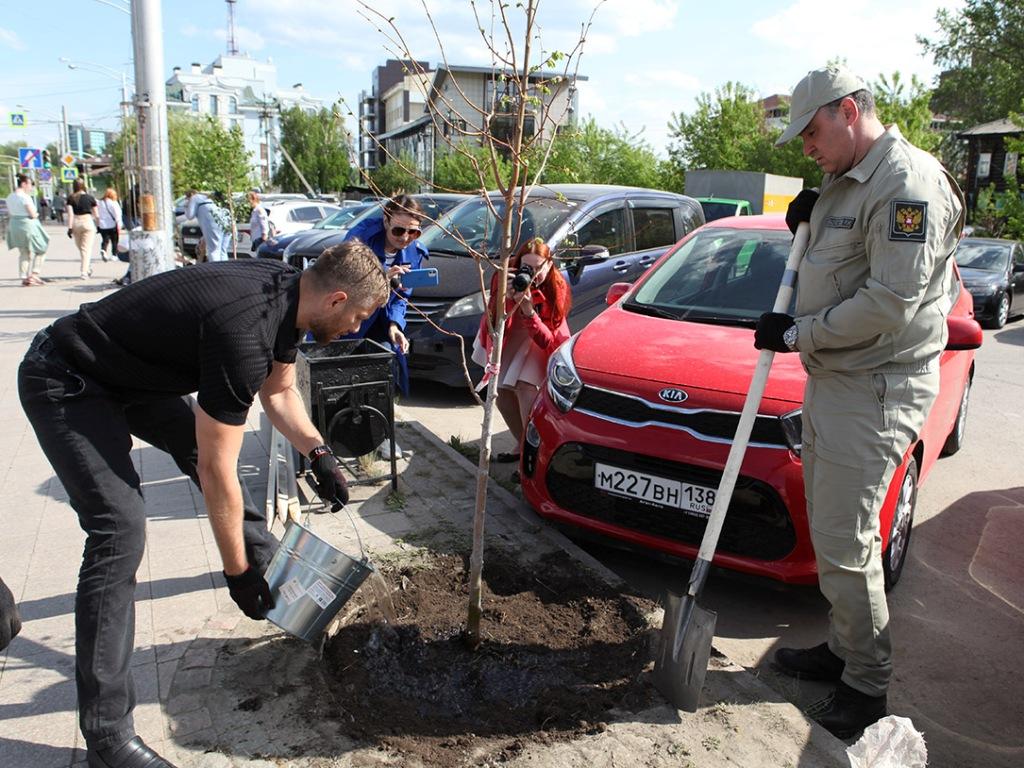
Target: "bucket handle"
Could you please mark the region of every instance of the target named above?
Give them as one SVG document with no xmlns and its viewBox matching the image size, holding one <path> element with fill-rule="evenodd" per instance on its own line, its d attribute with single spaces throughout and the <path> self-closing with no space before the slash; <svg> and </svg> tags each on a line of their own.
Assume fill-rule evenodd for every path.
<svg viewBox="0 0 1024 768">
<path fill-rule="evenodd" d="M 346 513 L 355 533 L 360 552 L 361 560 L 365 562 L 367 559 L 359 530 L 355 523 L 347 504 L 342 504 L 337 501 L 331 501 L 323 499 L 319 497 L 324 511 L 329 510 L 332 514 L 336 514 L 339 509 L 343 509 Z M 309 523 L 312 505 L 308 505 L 306 509 L 302 523 L 306 527 L 312 529 Z M 317 486 L 312 472 L 307 472 L 306 477 L 315 494 Z"/>
</svg>

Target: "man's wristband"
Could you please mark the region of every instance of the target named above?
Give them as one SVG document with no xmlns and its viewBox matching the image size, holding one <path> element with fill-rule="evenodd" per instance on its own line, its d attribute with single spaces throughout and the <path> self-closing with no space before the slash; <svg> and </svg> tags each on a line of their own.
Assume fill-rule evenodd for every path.
<svg viewBox="0 0 1024 768">
<path fill-rule="evenodd" d="M 315 462 L 319 458 L 324 455 L 333 455 L 333 450 L 327 445 L 323 444 L 315 447 L 309 452 L 308 457 L 311 462 Z"/>
</svg>

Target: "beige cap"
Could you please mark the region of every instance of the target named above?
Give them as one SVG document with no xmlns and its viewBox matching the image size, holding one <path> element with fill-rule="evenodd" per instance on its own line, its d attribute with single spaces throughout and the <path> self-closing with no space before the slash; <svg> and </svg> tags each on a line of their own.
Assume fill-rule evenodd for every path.
<svg viewBox="0 0 1024 768">
<path fill-rule="evenodd" d="M 796 137 L 807 127 L 819 108 L 845 96 L 868 87 L 864 81 L 841 65 L 830 65 L 826 67 L 811 71 L 793 88 L 790 109 L 790 123 L 776 142 L 776 146 L 780 146 Z"/>
</svg>

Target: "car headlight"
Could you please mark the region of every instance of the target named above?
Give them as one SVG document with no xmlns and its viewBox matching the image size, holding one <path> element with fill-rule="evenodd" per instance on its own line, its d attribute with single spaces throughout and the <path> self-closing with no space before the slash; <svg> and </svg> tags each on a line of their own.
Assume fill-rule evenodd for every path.
<svg viewBox="0 0 1024 768">
<path fill-rule="evenodd" d="M 450 306 L 443 316 L 443 320 L 465 316 L 482 315 L 486 307 L 486 298 L 485 294 L 475 292 L 456 301 Z"/>
<path fill-rule="evenodd" d="M 798 456 L 801 454 L 802 446 L 802 409 L 798 409 L 779 417 L 783 433 L 790 449 Z"/>
<path fill-rule="evenodd" d="M 563 412 L 567 412 L 572 408 L 582 389 L 583 384 L 575 368 L 572 356 L 572 350 L 575 345 L 575 336 L 562 344 L 553 354 L 548 361 L 547 376 L 547 391 L 558 408 Z"/>
<path fill-rule="evenodd" d="M 991 295 L 997 292 L 999 286 L 994 283 L 988 283 L 979 285 L 972 289 L 971 292 L 975 292 L 981 295 Z"/>
</svg>

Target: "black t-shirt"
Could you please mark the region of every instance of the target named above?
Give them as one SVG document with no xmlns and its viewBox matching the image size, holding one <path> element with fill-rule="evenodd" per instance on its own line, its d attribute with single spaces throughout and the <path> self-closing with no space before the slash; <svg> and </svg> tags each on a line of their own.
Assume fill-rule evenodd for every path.
<svg viewBox="0 0 1024 768">
<path fill-rule="evenodd" d="M 225 424 L 242 425 L 256 394 L 271 371 L 273 362 L 294 363 L 300 334 L 296 327 L 301 272 L 278 261 L 254 260 L 213 262 L 180 269 L 146 278 L 54 322 L 52 330 L 53 341 L 74 366 L 108 388 L 127 404 L 198 392 L 198 403 L 207 414 Z"/>
<path fill-rule="evenodd" d="M 91 195 L 85 192 L 72 195 L 69 199 L 73 213 L 76 215 L 90 215 L 93 208 L 97 206 L 97 200 Z"/>
</svg>

